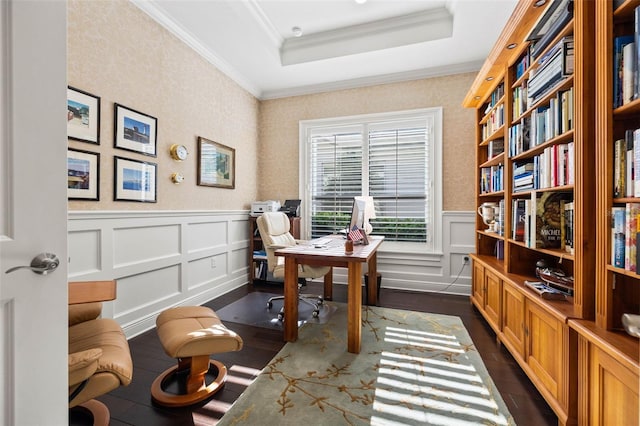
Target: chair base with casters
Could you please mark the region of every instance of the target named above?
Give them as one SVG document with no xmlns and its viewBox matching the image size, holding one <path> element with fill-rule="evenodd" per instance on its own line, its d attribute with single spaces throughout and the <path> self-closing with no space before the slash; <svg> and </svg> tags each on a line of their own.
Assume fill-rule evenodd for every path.
<svg viewBox="0 0 640 426">
<path fill-rule="evenodd" d="M 267 255 L 268 270 L 277 278 L 284 278 L 284 259 L 275 255 L 275 252 L 279 249 L 294 246 L 298 243 L 289 232 L 290 228 L 290 222 L 288 217 L 282 212 L 265 212 L 255 220 Z M 298 264 L 298 288 L 306 284 L 306 278 L 312 279 L 324 277 L 324 293 L 325 297 L 299 294 L 299 300 L 309 304 L 314 308 L 313 314 L 314 318 L 319 316 L 320 308 L 325 299 L 331 300 L 332 272 L 331 267 L 323 266 L 315 266 Z M 285 298 L 282 296 L 277 296 L 270 299 L 267 303 L 267 307 L 271 309 L 273 300 Z M 284 320 L 284 306 L 278 315 L 278 320 Z"/>
<path fill-rule="evenodd" d="M 298 299 L 301 302 L 303 302 L 313 307 L 313 311 L 312 314 L 313 318 L 319 317 L 320 311 L 320 307 L 324 304 L 324 300 L 323 296 L 317 295 L 299 294 Z M 283 294 L 278 296 L 274 296 L 268 299 L 267 304 L 267 308 L 270 310 L 273 306 L 273 301 L 278 300 L 284 300 Z M 277 317 L 279 321 L 284 321 L 284 305 L 280 310 Z M 299 291 L 302 286 L 306 285 L 306 280 L 301 278 L 298 283 L 298 287 Z"/>
<path fill-rule="evenodd" d="M 191 405 L 207 399 L 220 390 L 226 381 L 227 369 L 223 364 L 209 358 L 211 354 L 242 350 L 243 342 L 240 336 L 225 327 L 212 309 L 200 306 L 186 306 L 168 309 L 160 314 L 156 321 L 158 336 L 167 355 L 178 360 L 178 365 L 166 370 L 154 380 L 151 389 L 152 399 L 156 404 L 169 407 L 178 407 Z M 170 392 L 168 388 L 171 383 L 176 383 L 178 392 Z M 214 380 L 207 381 L 212 375 Z"/>
</svg>

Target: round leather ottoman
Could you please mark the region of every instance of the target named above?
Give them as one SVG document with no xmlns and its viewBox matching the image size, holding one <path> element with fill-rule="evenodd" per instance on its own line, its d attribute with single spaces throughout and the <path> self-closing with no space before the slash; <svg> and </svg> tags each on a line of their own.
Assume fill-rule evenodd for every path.
<svg viewBox="0 0 640 426">
<path fill-rule="evenodd" d="M 187 306 L 168 309 L 160 314 L 156 319 L 157 333 L 161 343 L 167 355 L 178 360 L 178 366 L 169 368 L 164 372 L 153 382 L 151 390 L 153 401 L 160 405 L 173 407 L 190 405 L 201 401 L 211 396 L 221 388 L 226 379 L 227 369 L 222 363 L 210 359 L 211 354 L 242 350 L 243 342 L 240 336 L 225 327 L 214 311 L 209 308 L 201 306 Z M 176 381 L 182 393 L 170 393 L 166 391 L 166 383 L 171 380 Z M 206 383 L 206 374 L 217 370 L 217 376 L 210 384 Z"/>
</svg>

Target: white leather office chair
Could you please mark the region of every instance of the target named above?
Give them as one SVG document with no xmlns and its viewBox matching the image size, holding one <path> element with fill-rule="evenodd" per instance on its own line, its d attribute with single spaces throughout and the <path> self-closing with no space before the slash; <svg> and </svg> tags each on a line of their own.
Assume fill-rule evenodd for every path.
<svg viewBox="0 0 640 426">
<path fill-rule="evenodd" d="M 277 278 L 284 278 L 284 258 L 275 255 L 275 251 L 281 248 L 289 247 L 298 244 L 290 232 L 290 221 L 286 214 L 279 212 L 266 212 L 257 218 L 257 223 L 263 245 L 267 255 L 268 270 Z M 331 271 L 331 267 L 323 267 L 304 265 L 298 265 L 299 288 L 309 277 L 310 279 L 323 277 Z M 323 297 L 316 295 L 307 295 L 299 294 L 299 300 L 314 307 L 313 316 L 316 317 L 319 315 L 319 308 L 323 302 Z M 276 296 L 269 299 L 266 307 L 271 308 L 274 300 L 283 299 L 283 296 Z M 284 319 L 284 307 L 277 316 L 280 320 Z"/>
</svg>

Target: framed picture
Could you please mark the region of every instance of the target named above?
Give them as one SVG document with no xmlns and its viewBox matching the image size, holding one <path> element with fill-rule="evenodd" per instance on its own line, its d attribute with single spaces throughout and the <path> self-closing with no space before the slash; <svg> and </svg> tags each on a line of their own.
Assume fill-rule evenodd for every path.
<svg viewBox="0 0 640 426">
<path fill-rule="evenodd" d="M 67 159 L 68 179 L 68 199 L 85 200 L 99 201 L 99 172 L 100 171 L 99 162 L 100 154 L 86 151 L 72 149 L 68 149 Z"/>
<path fill-rule="evenodd" d="M 68 107 L 67 116 L 67 132 L 68 138 L 88 143 L 99 144 L 100 117 L 100 97 L 91 94 L 69 86 L 67 90 L 67 103 Z"/>
<path fill-rule="evenodd" d="M 197 184 L 203 186 L 208 186 L 235 189 L 235 149 L 201 137 L 198 137 L 198 169 Z"/>
<path fill-rule="evenodd" d="M 157 164 L 114 156 L 114 201 L 132 201 L 153 203 L 157 202 Z"/>
<path fill-rule="evenodd" d="M 115 128 L 114 130 L 115 140 L 114 147 L 140 153 L 151 156 L 156 157 L 157 127 L 157 118 L 148 115 L 128 108 L 116 103 L 114 112 L 115 122 Z"/>
</svg>

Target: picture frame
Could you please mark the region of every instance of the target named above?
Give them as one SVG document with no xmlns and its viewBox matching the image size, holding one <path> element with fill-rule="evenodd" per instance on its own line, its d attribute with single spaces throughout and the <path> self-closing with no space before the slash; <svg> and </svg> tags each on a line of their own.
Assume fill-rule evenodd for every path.
<svg viewBox="0 0 640 426">
<path fill-rule="evenodd" d="M 149 115 L 132 109 L 115 102 L 114 107 L 114 147 L 121 149 L 139 153 L 149 156 L 157 157 L 157 118 L 153 117 Z"/>
<path fill-rule="evenodd" d="M 235 149 L 202 137 L 198 137 L 198 168 L 197 185 L 233 189 L 235 188 Z"/>
<path fill-rule="evenodd" d="M 67 87 L 67 104 L 68 108 L 67 115 L 67 135 L 69 139 L 100 145 L 100 97 L 70 86 Z"/>
<path fill-rule="evenodd" d="M 100 154 L 82 150 L 73 149 L 69 148 L 67 156 L 68 183 L 67 194 L 69 200 L 99 201 L 100 167 Z"/>
<path fill-rule="evenodd" d="M 114 157 L 114 201 L 129 201 L 153 203 L 157 203 L 157 164 L 115 156 Z"/>
</svg>

